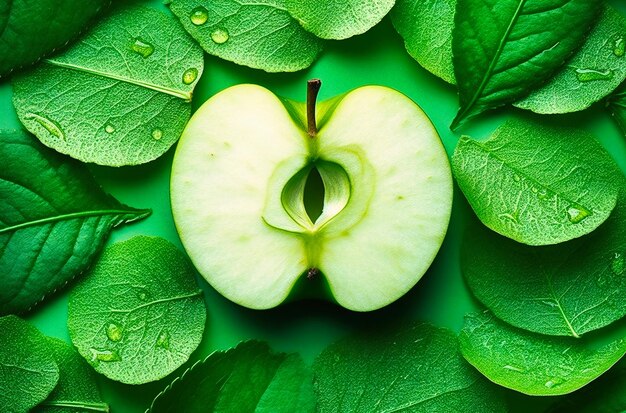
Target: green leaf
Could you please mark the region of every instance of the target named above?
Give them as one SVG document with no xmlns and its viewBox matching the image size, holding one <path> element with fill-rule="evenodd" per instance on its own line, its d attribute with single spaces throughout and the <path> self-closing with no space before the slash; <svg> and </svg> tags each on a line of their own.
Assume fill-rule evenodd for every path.
<svg viewBox="0 0 626 413">
<path fill-rule="evenodd" d="M 173 18 L 155 10 L 135 6 L 116 13 L 95 27 L 79 42 L 62 54 L 49 59 L 32 72 L 15 78 L 13 101 L 20 121 L 46 145 L 82 161 L 112 166 L 141 164 L 157 158 L 167 151 L 179 137 L 191 113 L 192 92 L 203 70 L 203 53 Z"/>
<path fill-rule="evenodd" d="M 581 130 L 546 125 L 535 120 L 511 120 L 499 128 L 487 141 L 481 142 L 465 137 L 461 138 L 452 158 L 453 172 L 461 189 L 476 214 L 485 225 L 500 234 L 522 243 L 532 245 L 545 245 L 561 243 L 584 235 L 594 230 L 607 219 L 616 205 L 621 173 L 612 158 L 592 136 Z"/>
<path fill-rule="evenodd" d="M 177 378 L 156 397 L 148 411 L 154 413 L 180 411 L 183 405 L 185 413 L 233 412 L 244 413 L 296 413 L 315 412 L 315 396 L 313 390 L 311 373 L 297 354 L 273 353 L 266 343 L 252 341 L 239 344 L 236 348 L 225 351 L 216 351 L 184 372 L 182 376 Z"/>
<path fill-rule="evenodd" d="M 488 312 L 466 315 L 464 327 L 459 337 L 462 355 L 483 374 L 492 381 L 502 386 L 530 395 L 538 396 L 567 394 L 588 384 L 606 371 L 626 353 L 626 340 L 618 339 L 601 346 L 587 340 L 564 337 L 549 337 L 523 331 L 510 326 L 500 321 Z"/>
<path fill-rule="evenodd" d="M 50 352 L 49 344 L 45 337 L 33 326 L 15 316 L 0 317 L 0 372 L 0 411 L 15 413 L 27 412 L 45 399 L 55 387 L 59 378 L 59 370 Z"/>
<path fill-rule="evenodd" d="M 455 75 L 458 85 L 460 101 L 460 109 L 450 128 L 454 129 L 466 118 L 475 116 L 485 111 L 517 100 L 548 79 L 583 42 L 600 9 L 601 0 L 458 0 L 456 12 L 452 46 Z"/>
<path fill-rule="evenodd" d="M 624 136 L 626 136 L 626 82 L 624 82 L 611 94 L 607 100 L 607 106 L 620 128 Z"/>
<path fill-rule="evenodd" d="M 169 5 L 171 10 L 180 20 L 183 26 L 198 42 L 207 53 L 239 64 L 271 72 L 293 72 L 309 67 L 322 49 L 322 42 L 302 28 L 298 23 L 285 9 L 284 0 L 214 0 L 210 2 L 199 0 L 173 0 Z"/>
<path fill-rule="evenodd" d="M 32 137 L 21 131 L 0 131 L 0 157 L 4 165 L 0 169 L 0 270 L 2 287 L 0 291 L 0 314 L 24 312 L 83 272 L 90 266 L 114 227 L 146 217 L 150 214 L 150 210 L 139 210 L 125 206 L 109 195 L 103 192 L 84 166 L 44 147 Z"/>
<path fill-rule="evenodd" d="M 396 3 L 390 14 L 393 25 L 404 41 L 405 47 L 409 54 L 425 69 L 447 82 L 452 84 L 456 84 L 452 58 L 452 35 L 454 24 L 454 16 L 457 0 L 396 0 Z"/>
<path fill-rule="evenodd" d="M 95 374 L 91 368 L 70 345 L 58 339 L 48 338 L 50 352 L 58 365 L 60 373 L 58 384 L 46 400 L 33 410 L 36 413 L 60 413 L 83 412 L 109 412 L 109 406 L 103 402 L 96 384 Z"/>
<path fill-rule="evenodd" d="M 364 33 L 381 21 L 394 5 L 396 0 L 284 0 L 288 11 L 306 30 L 323 39 L 329 39 L 340 40 Z"/>
<path fill-rule="evenodd" d="M 505 404 L 498 389 L 492 386 L 464 361 L 459 352 L 457 340 L 452 332 L 423 323 L 416 323 L 405 328 L 350 337 L 331 345 L 319 355 L 313 366 L 320 413 L 398 412 L 403 411 L 419 413 L 440 412 L 465 412 L 468 407 L 477 412 L 506 412 Z"/>
<path fill-rule="evenodd" d="M 47 55 L 64 46 L 72 39 L 76 37 L 104 8 L 110 4 L 110 0 L 5 0 L 0 5 L 0 59 L 0 77 L 10 73 L 14 70 L 31 64 L 39 60 L 42 56 Z"/>
<path fill-rule="evenodd" d="M 194 279 L 194 271 L 184 255 L 173 245 L 162 238 L 142 236 L 137 236 L 129 240 L 112 245 L 105 250 L 93 269 L 72 291 L 69 302 L 68 328 L 73 343 L 80 353 L 97 371 L 111 379 L 130 384 L 141 384 L 165 377 L 185 362 L 200 343 L 206 319 L 206 311 L 202 294 Z"/>
<path fill-rule="evenodd" d="M 501 237 L 476 222 L 466 230 L 461 251 L 461 269 L 471 291 L 482 303 L 500 318 L 517 327 L 542 334 L 579 336 L 610 324 L 626 315 L 626 206 L 626 196 L 622 193 L 617 207 L 605 225 L 585 237 L 555 246 L 529 247 Z"/>
<path fill-rule="evenodd" d="M 530 93 L 527 97 L 514 103 L 514 106 L 538 113 L 549 114 L 573 112 L 585 109 L 610 94 L 626 77 L 626 59 L 624 55 L 626 51 L 626 19 L 613 8 L 607 4 L 603 8 L 601 17 L 582 47 L 565 65 L 559 72 L 544 85 Z"/>
</svg>

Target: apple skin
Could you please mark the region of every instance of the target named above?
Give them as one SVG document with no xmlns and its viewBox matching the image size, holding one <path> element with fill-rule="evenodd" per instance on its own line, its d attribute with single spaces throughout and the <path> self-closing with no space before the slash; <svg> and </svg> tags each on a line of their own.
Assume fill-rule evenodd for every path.
<svg viewBox="0 0 626 413">
<path fill-rule="evenodd" d="M 449 221 L 452 202 L 452 178 L 446 152 L 432 123 L 414 102 L 395 90 L 379 86 L 362 87 L 316 105 L 317 136 L 307 134 L 307 105 L 276 97 L 268 90 L 256 85 L 237 85 L 218 93 L 202 105 L 191 119 L 179 142 L 172 167 L 171 188 L 172 211 L 180 238 L 192 261 L 202 276 L 223 296 L 243 306 L 256 309 L 272 308 L 285 301 L 296 284 L 303 290 L 308 277 L 323 277 L 314 292 L 353 311 L 371 311 L 385 306 L 401 297 L 417 283 L 433 261 L 443 241 Z M 322 167 L 327 168 L 328 182 L 339 187 L 349 186 L 348 194 L 333 204 L 331 199 L 323 208 L 330 211 L 321 222 L 298 218 L 298 199 L 291 210 L 285 207 L 285 188 L 293 177 L 314 163 L 322 175 Z M 310 296 L 300 291 L 297 296 Z"/>
</svg>

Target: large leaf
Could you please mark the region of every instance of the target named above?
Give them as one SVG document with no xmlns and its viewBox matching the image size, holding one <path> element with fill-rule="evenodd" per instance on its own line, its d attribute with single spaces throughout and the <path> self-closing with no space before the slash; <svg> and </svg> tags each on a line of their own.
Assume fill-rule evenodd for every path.
<svg viewBox="0 0 626 413">
<path fill-rule="evenodd" d="M 91 264 L 114 227 L 146 217 L 151 211 L 131 208 L 122 204 L 101 190 L 84 166 L 44 147 L 32 137 L 21 131 L 2 131 L 0 135 L 0 157 L 4 165 L 0 169 L 0 283 L 0 314 L 24 312 L 86 270 Z"/>
<path fill-rule="evenodd" d="M 348 38 L 365 32 L 381 21 L 384 16 L 390 11 L 394 4 L 395 0 L 284 0 L 290 14 L 298 20 L 304 28 L 319 37 L 325 39 L 332 39 L 339 40 Z"/>
<path fill-rule="evenodd" d="M 191 113 L 192 92 L 203 70 L 203 52 L 185 32 L 174 18 L 152 9 L 135 7 L 120 11 L 95 27 L 79 42 L 62 54 L 49 59 L 32 72 L 15 78 L 13 101 L 20 121 L 46 145 L 82 161 L 114 166 L 145 163 L 162 155 L 179 137 Z"/>
<path fill-rule="evenodd" d="M 527 97 L 514 103 L 514 106 L 543 114 L 565 113 L 583 110 L 610 94 L 626 77 L 626 19 L 609 5 L 604 5 L 601 17 L 582 47 L 565 65 L 559 72 L 544 85 L 530 93 Z"/>
<path fill-rule="evenodd" d="M 626 136 L 626 82 L 624 82 L 611 94 L 607 100 L 607 105 L 614 118 L 619 126 L 621 130 L 623 135 Z"/>
<path fill-rule="evenodd" d="M 594 230 L 607 219 L 616 205 L 621 173 L 609 154 L 587 132 L 561 127 L 551 127 L 534 120 L 512 120 L 503 125 L 488 140 L 481 142 L 463 136 L 459 142 L 452 158 L 452 167 L 459 186 L 476 214 L 484 224 L 493 230 L 516 241 L 531 245 L 544 245 L 560 243 L 582 236 Z"/>
<path fill-rule="evenodd" d="M 599 344 L 589 340 L 566 337 L 550 337 L 528 332 L 514 328 L 499 320 L 488 312 L 466 315 L 464 327 L 459 337 L 462 355 L 483 374 L 492 381 L 502 386 L 530 395 L 558 395 L 570 393 L 588 384 L 606 371 L 626 353 L 626 339 L 617 339 L 605 344 Z"/>
<path fill-rule="evenodd" d="M 0 411 L 14 413 L 25 413 L 45 399 L 54 388 L 59 379 L 59 369 L 50 352 L 48 340 L 34 327 L 28 323 L 14 316 L 0 317 Z"/>
<path fill-rule="evenodd" d="M 425 413 L 436 412 L 506 412 L 504 402 L 498 389 L 492 386 L 464 361 L 459 352 L 457 340 L 452 332 L 423 323 L 417 323 L 401 329 L 365 334 L 344 339 L 328 347 L 316 360 L 313 366 L 320 413 L 401 412 Z"/>
<path fill-rule="evenodd" d="M 18 68 L 34 63 L 42 57 L 65 45 L 72 39 L 104 8 L 109 4 L 110 0 L 5 0 L 0 3 L 0 66 L 0 78 Z"/>
<path fill-rule="evenodd" d="M 404 40 L 405 47 L 410 55 L 425 69 L 447 82 L 452 84 L 456 83 L 453 66 L 452 55 L 452 35 L 454 24 L 454 16 L 457 0 L 397 0 L 395 5 L 390 14 L 393 25 Z"/>
<path fill-rule="evenodd" d="M 298 23 L 285 9 L 285 0 L 214 0 L 209 2 L 201 0 L 171 0 L 170 9 L 180 20 L 183 26 L 208 53 L 236 63 L 271 72 L 288 72 L 300 70 L 310 66 L 322 49 L 322 41 L 303 29 Z"/>
<path fill-rule="evenodd" d="M 600 9 L 601 0 L 458 0 L 456 12 L 452 46 L 455 75 L 459 89 L 460 109 L 451 126 L 455 128 L 465 119 L 518 99 L 552 76 L 563 63 L 583 42 Z"/>
<path fill-rule="evenodd" d="M 76 351 L 72 346 L 58 339 L 52 338 L 47 338 L 49 345 L 49 350 L 58 365 L 60 374 L 58 384 L 46 400 L 33 410 L 36 413 L 60 413 L 83 412 L 109 412 L 109 405 L 103 402 L 96 384 L 96 378 L 93 370 Z"/>
<path fill-rule="evenodd" d="M 98 371 L 111 379 L 130 384 L 140 384 L 163 378 L 185 362 L 201 341 L 206 319 L 206 311 L 202 294 L 194 278 L 195 272 L 184 255 L 172 244 L 162 238 L 137 236 L 126 241 L 114 244 L 106 249 L 92 270 L 72 291 L 69 302 L 68 329 L 73 343 L 83 357 Z"/>
<path fill-rule="evenodd" d="M 315 411 L 315 396 L 313 390 L 311 373 L 297 354 L 272 353 L 266 344 L 252 341 L 239 344 L 236 348 L 224 352 L 220 351 L 213 353 L 203 361 L 197 363 L 176 379 L 154 399 L 149 412 L 154 413 L 166 413 L 183 410 L 188 413 L 232 412 L 245 413 L 306 413 Z"/>
<path fill-rule="evenodd" d="M 626 315 L 626 200 L 622 193 L 616 209 L 604 225 L 594 232 L 582 238 L 554 246 L 531 247 L 517 243 L 497 235 L 476 222 L 468 227 L 463 241 L 461 253 L 461 270 L 473 294 L 500 318 L 517 327 L 543 334 L 579 336 L 610 324 Z"/>
</svg>

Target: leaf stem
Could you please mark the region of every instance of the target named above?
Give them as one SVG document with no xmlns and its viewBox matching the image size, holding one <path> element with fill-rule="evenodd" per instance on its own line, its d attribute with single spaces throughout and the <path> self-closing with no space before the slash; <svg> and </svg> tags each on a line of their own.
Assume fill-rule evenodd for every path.
<svg viewBox="0 0 626 413">
<path fill-rule="evenodd" d="M 316 104 L 318 93 L 321 87 L 321 79 L 312 79 L 307 81 L 307 99 L 306 103 L 307 117 L 307 130 L 308 134 L 311 138 L 315 138 L 318 132 L 317 128 L 316 119 Z"/>
</svg>

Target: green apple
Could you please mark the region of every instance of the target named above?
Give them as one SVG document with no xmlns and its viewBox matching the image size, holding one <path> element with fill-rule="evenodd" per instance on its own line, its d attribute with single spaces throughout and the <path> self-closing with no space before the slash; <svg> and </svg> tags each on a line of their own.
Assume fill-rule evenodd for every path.
<svg viewBox="0 0 626 413">
<path fill-rule="evenodd" d="M 338 304 L 355 311 L 375 310 L 395 301 L 413 287 L 427 270 L 442 244 L 448 224 L 452 201 L 452 179 L 447 156 L 437 133 L 427 116 L 413 101 L 395 90 L 378 86 L 362 87 L 316 105 L 319 80 L 309 81 L 307 103 L 299 103 L 277 97 L 267 89 L 254 85 L 238 85 L 220 92 L 200 107 L 188 124 L 179 142 L 173 163 L 171 182 L 171 198 L 174 220 L 183 244 L 196 268 L 218 292 L 238 304 L 255 309 L 268 309 L 282 303 L 299 280 L 306 286 L 306 278 L 325 277 L 332 297 Z M 311 174 L 316 169 L 323 184 L 323 209 L 316 217 L 305 204 Z"/>
</svg>

